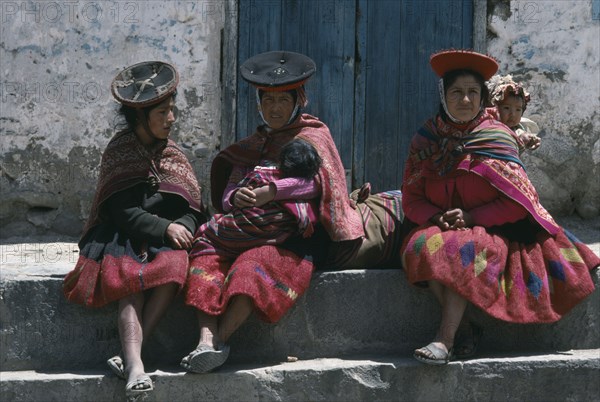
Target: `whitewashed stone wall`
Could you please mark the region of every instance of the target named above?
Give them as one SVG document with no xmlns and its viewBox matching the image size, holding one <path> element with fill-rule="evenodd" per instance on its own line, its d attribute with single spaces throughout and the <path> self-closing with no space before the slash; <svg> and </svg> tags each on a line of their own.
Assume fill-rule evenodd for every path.
<svg viewBox="0 0 600 402">
<path fill-rule="evenodd" d="M 178 68 L 181 78 L 177 99 L 178 121 L 173 137 L 185 150 L 203 187 L 208 187 L 208 172 L 205 164 L 211 160 L 219 144 L 221 100 L 220 68 L 221 34 L 225 18 L 223 1 L 89 1 L 1 1 L 0 78 L 1 114 L 0 141 L 0 224 L 2 237 L 51 233 L 79 235 L 87 215 L 95 187 L 101 153 L 114 133 L 116 108 L 109 89 L 110 80 L 125 66 L 145 60 L 163 60 L 171 62 Z"/>
<path fill-rule="evenodd" d="M 516 79 L 523 81 L 533 97 L 524 115 L 537 122 L 542 130 L 542 145 L 538 150 L 528 153 L 524 158 L 530 176 L 539 192 L 542 203 L 554 213 L 577 213 L 583 217 L 588 218 L 598 215 L 600 210 L 600 16 L 593 13 L 593 2 L 589 0 L 513 0 L 509 1 L 488 1 L 488 51 L 501 61 L 500 73 L 512 73 Z"/>
<path fill-rule="evenodd" d="M 222 70 L 221 51 L 228 55 L 235 54 L 234 44 L 227 42 L 222 46 L 222 29 L 235 20 L 226 10 L 226 3 L 236 4 L 231 0 L 161 1 L 46 0 L 42 1 L 0 1 L 0 237 L 54 233 L 76 236 L 80 234 L 95 187 L 101 153 L 114 132 L 116 105 L 109 92 L 109 82 L 121 68 L 141 60 L 158 59 L 173 62 L 182 75 L 178 98 L 179 120 L 173 136 L 186 152 L 203 187 L 209 187 L 208 166 L 223 139 L 232 133 L 221 133 L 222 83 L 236 73 Z M 501 61 L 501 71 L 526 82 L 533 99 L 525 113 L 542 127 L 542 147 L 524 157 L 530 175 L 539 191 L 542 203 L 554 213 L 578 213 L 586 218 L 600 214 L 600 99 L 600 21 L 592 17 L 592 0 L 487 0 L 487 50 Z"/>
</svg>

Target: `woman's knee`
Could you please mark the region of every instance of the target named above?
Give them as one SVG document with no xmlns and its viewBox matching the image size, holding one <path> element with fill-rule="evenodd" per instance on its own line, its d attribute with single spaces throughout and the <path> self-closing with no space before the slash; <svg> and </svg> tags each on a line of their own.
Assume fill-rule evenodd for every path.
<svg viewBox="0 0 600 402">
<path fill-rule="evenodd" d="M 142 308 L 144 304 L 145 298 L 143 292 L 139 292 L 129 295 L 128 295 L 121 299 L 119 301 L 120 308 L 122 309 L 128 306 L 132 306 L 135 309 Z"/>
</svg>

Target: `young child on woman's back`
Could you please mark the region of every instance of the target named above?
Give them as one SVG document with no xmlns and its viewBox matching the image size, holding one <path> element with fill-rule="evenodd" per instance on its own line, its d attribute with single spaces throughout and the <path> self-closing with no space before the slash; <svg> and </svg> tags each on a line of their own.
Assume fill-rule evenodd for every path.
<svg viewBox="0 0 600 402">
<path fill-rule="evenodd" d="M 490 95 L 490 102 L 494 107 L 487 109 L 500 121 L 509 127 L 514 131 L 519 147 L 519 151 L 522 152 L 527 149 L 533 150 L 538 148 L 541 144 L 541 140 L 537 135 L 539 128 L 535 122 L 522 116 L 530 99 L 530 95 L 524 88 L 521 83 L 514 82 L 511 75 L 502 76 L 500 75 L 494 75 L 488 82 L 488 87 Z"/>
</svg>

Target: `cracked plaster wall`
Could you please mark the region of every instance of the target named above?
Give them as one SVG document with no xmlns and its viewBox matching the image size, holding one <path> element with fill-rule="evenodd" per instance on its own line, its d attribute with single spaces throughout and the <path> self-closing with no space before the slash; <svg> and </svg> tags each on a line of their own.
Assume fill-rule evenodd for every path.
<svg viewBox="0 0 600 402">
<path fill-rule="evenodd" d="M 592 0 L 557 1 L 553 0 L 502 1 L 488 1 L 488 52 L 500 60 L 500 74 L 512 73 L 516 80 L 525 82 L 532 98 L 524 115 L 539 123 L 541 130 L 542 145 L 538 150 L 527 153 L 523 158 L 530 177 L 538 190 L 542 204 L 552 212 L 563 214 L 577 213 L 586 219 L 600 214 L 600 15 L 593 13 Z"/>
<path fill-rule="evenodd" d="M 94 192 L 101 153 L 115 130 L 115 105 L 108 89 L 109 82 L 122 67 L 146 59 L 167 59 L 178 67 L 182 78 L 178 97 L 179 120 L 173 136 L 186 152 L 204 189 L 209 185 L 207 166 L 219 147 L 222 134 L 219 127 L 221 104 L 220 61 L 221 31 L 227 20 L 224 1 L 1 1 L 0 77 L 0 237 L 54 233 L 78 236 L 82 227 Z M 538 189 L 543 204 L 554 213 L 578 213 L 585 217 L 599 215 L 600 205 L 600 124 L 598 117 L 600 85 L 600 21 L 592 18 L 592 0 L 556 1 L 549 0 L 521 1 L 498 0 L 487 3 L 488 51 L 501 61 L 501 73 L 509 73 L 526 82 L 533 98 L 525 115 L 538 122 L 542 130 L 542 148 L 524 156 L 530 176 Z"/>
<path fill-rule="evenodd" d="M 122 67 L 144 60 L 166 60 L 176 65 L 180 74 L 180 84 L 177 97 L 178 121 L 172 137 L 183 148 L 195 169 L 202 188 L 209 187 L 207 165 L 218 147 L 221 103 L 220 66 L 221 33 L 224 22 L 223 2 L 209 1 L 1 1 L 0 78 L 1 101 L 0 128 L 0 217 L 1 237 L 54 233 L 78 236 L 86 219 L 95 188 L 101 153 L 114 133 L 116 104 L 110 94 L 109 83 Z"/>
</svg>

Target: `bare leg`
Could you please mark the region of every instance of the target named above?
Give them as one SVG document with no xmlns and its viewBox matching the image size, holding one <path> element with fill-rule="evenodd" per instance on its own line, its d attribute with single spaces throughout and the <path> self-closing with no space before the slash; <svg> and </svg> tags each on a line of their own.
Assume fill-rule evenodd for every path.
<svg viewBox="0 0 600 402">
<path fill-rule="evenodd" d="M 441 306 L 445 305 L 444 304 L 444 299 L 445 287 L 440 283 L 436 281 L 429 281 L 429 287 Z M 469 323 L 468 317 L 463 314 L 459 327 L 464 328 L 468 327 Z"/>
<path fill-rule="evenodd" d="M 433 341 L 428 345 L 447 354 L 454 343 L 454 338 L 459 326 L 467 304 L 467 301 L 451 289 L 443 286 L 436 281 L 430 281 L 430 286 L 438 299 L 441 299 L 442 317 L 439 329 Z M 431 351 L 424 348 L 415 350 L 415 354 L 431 359 L 443 360 L 435 357 Z"/>
<path fill-rule="evenodd" d="M 451 289 L 446 287 L 444 290 L 444 303 L 442 307 L 442 319 L 436 339 L 442 342 L 448 350 L 454 345 L 454 338 L 459 326 L 467 304 L 467 301 Z"/>
<path fill-rule="evenodd" d="M 200 311 L 197 312 L 200 334 L 200 338 L 199 343 L 196 349 L 182 359 L 181 364 L 186 370 L 197 373 L 206 373 L 224 364 L 229 355 L 229 346 L 223 345 L 228 339 L 230 335 L 244 322 L 251 312 L 253 307 L 251 299 L 245 296 L 237 296 L 233 298 L 226 311 L 221 318 L 221 323 L 218 322 L 218 317 L 209 315 Z"/>
<path fill-rule="evenodd" d="M 199 345 L 208 345 L 216 348 L 221 343 L 225 343 L 229 338 L 245 321 L 251 313 L 253 309 L 253 302 L 249 297 L 242 295 L 234 296 L 226 311 L 221 317 L 220 323 L 218 317 L 207 314 L 199 310 L 197 312 L 200 336 Z"/>
<path fill-rule="evenodd" d="M 143 327 L 144 340 L 148 339 L 150 335 L 154 330 L 160 320 L 175 297 L 177 290 L 177 284 L 173 283 L 162 285 L 153 289 L 144 306 L 143 312 L 142 329 Z"/>
<path fill-rule="evenodd" d="M 144 296 L 141 292 L 125 297 L 119 301 L 118 326 L 120 338 L 125 365 L 125 371 L 129 382 L 144 374 L 144 366 L 141 357 L 141 352 L 143 337 L 141 322 L 142 311 L 144 302 Z"/>
<path fill-rule="evenodd" d="M 199 327 L 200 338 L 198 346 L 203 345 L 207 345 L 216 348 L 220 341 L 218 334 L 218 318 L 219 317 L 207 314 L 203 311 L 197 310 L 197 315 Z"/>
<path fill-rule="evenodd" d="M 431 291 L 434 295 L 438 301 L 440 305 L 444 305 L 444 298 L 443 294 L 444 292 L 444 288 L 442 284 L 436 281 L 429 281 L 428 284 Z"/>
<path fill-rule="evenodd" d="M 243 295 L 238 295 L 233 298 L 226 311 L 223 315 L 220 323 L 218 336 L 221 342 L 225 343 L 230 337 L 247 319 L 252 312 L 254 307 L 252 299 L 250 297 Z"/>
</svg>

